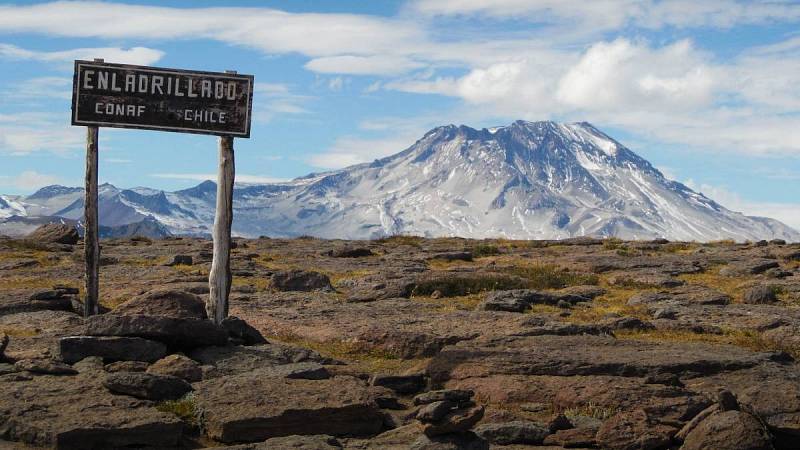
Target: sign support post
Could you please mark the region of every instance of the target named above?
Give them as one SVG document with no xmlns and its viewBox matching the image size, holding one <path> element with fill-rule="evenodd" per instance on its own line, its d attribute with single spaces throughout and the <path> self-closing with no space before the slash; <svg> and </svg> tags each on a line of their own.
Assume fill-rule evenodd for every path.
<svg viewBox="0 0 800 450">
<path fill-rule="evenodd" d="M 235 173 L 233 137 L 222 135 L 219 139 L 219 163 L 217 185 L 216 210 L 213 228 L 213 255 L 212 264 L 209 276 L 209 299 L 206 307 L 208 318 L 219 324 L 228 314 L 228 301 L 232 280 L 232 275 L 230 265 L 231 239 L 231 229 L 233 214 L 232 204 Z"/>
<path fill-rule="evenodd" d="M 98 135 L 99 137 L 98 126 L 87 126 L 87 133 L 85 187 L 84 212 L 84 242 L 85 278 L 84 317 L 98 314 L 99 306 L 99 263 L 100 257 L 99 234 L 98 195 Z M 93 61 L 102 63 L 104 59 L 96 59 Z"/>
</svg>

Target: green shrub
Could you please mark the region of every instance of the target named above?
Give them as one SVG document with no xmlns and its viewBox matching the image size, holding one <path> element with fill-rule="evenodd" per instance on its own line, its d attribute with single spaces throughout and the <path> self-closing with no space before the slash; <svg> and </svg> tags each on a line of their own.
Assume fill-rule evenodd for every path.
<svg viewBox="0 0 800 450">
<path fill-rule="evenodd" d="M 600 278 L 596 275 L 569 271 L 555 265 L 543 264 L 542 265 L 524 266 L 514 266 L 501 269 L 503 272 L 523 278 L 527 281 L 526 287 L 532 289 L 561 289 L 569 286 L 584 285 L 597 285 Z"/>
</svg>

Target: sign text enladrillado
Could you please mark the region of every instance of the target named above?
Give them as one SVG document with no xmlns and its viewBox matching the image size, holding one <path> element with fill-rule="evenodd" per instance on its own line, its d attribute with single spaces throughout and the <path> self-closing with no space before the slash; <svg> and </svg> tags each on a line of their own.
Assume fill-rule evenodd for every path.
<svg viewBox="0 0 800 450">
<path fill-rule="evenodd" d="M 249 137 L 251 120 L 253 76 L 227 73 L 192 71 L 85 61 L 76 61 L 73 85 L 72 124 L 147 129 L 244 137 Z"/>
</svg>

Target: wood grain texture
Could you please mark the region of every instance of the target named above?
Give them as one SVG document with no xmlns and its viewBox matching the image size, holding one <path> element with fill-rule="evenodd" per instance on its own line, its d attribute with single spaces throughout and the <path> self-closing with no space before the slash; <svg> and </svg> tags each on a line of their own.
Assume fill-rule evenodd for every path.
<svg viewBox="0 0 800 450">
<path fill-rule="evenodd" d="M 231 228 L 233 216 L 233 190 L 235 175 L 233 137 L 219 137 L 219 162 L 217 186 L 216 212 L 213 230 L 213 257 L 209 280 L 210 293 L 206 306 L 208 317 L 218 324 L 228 315 L 228 300 L 232 279 L 230 264 L 231 238 Z"/>
<path fill-rule="evenodd" d="M 98 211 L 98 127 L 90 126 L 87 131 L 84 218 L 85 231 L 84 236 L 85 270 L 85 284 L 84 317 L 98 314 L 99 290 L 99 263 L 100 257 Z"/>
</svg>

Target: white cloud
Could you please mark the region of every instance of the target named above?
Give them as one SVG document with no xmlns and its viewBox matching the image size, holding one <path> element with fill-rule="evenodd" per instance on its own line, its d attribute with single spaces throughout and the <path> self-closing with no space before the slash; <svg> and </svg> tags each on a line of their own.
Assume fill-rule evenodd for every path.
<svg viewBox="0 0 800 450">
<path fill-rule="evenodd" d="M 128 164 L 133 162 L 134 161 L 130 159 L 116 158 L 105 158 L 104 157 L 103 162 L 107 163 L 116 164 Z"/>
<path fill-rule="evenodd" d="M 428 15 L 462 16 L 467 15 L 493 16 L 499 18 L 524 18 L 537 22 L 558 22 L 571 25 L 576 32 L 586 31 L 597 32 L 619 28 L 629 25 L 652 29 L 658 29 L 666 26 L 683 27 L 709 27 L 728 28 L 738 24 L 760 24 L 768 22 L 780 22 L 800 19 L 800 6 L 795 2 L 752 2 L 741 0 L 594 0 L 590 1 L 570 0 L 416 0 L 410 5 L 413 11 Z"/>
<path fill-rule="evenodd" d="M 49 76 L 33 78 L 16 84 L 2 93 L 6 99 L 20 99 L 49 98 L 66 100 L 71 98 L 72 92 L 72 79 L 64 77 L 54 77 Z"/>
<path fill-rule="evenodd" d="M 216 182 L 217 178 L 217 174 L 189 173 L 158 173 L 154 174 L 151 174 L 152 177 L 166 179 L 188 180 L 197 181 L 204 181 L 208 180 Z M 268 177 L 256 175 L 240 174 L 235 174 L 235 182 L 240 183 L 250 183 L 254 184 L 267 183 L 277 183 L 287 181 L 286 179 L 280 178 Z"/>
<path fill-rule="evenodd" d="M 85 143 L 85 129 L 81 127 L 72 127 L 68 125 L 69 112 L 62 115 L 46 113 L 28 113 L 0 114 L 0 154 L 23 155 L 40 151 L 46 151 L 58 154 L 67 154 L 84 147 Z"/>
<path fill-rule="evenodd" d="M 309 96 L 293 93 L 289 86 L 285 84 L 275 83 L 255 83 L 254 88 L 254 120 L 262 122 L 268 122 L 279 116 L 290 114 L 305 114 L 309 112 L 305 105 L 313 99 Z"/>
<path fill-rule="evenodd" d="M 399 135 L 393 134 L 386 137 L 369 139 L 350 136 L 339 138 L 331 147 L 320 153 L 312 155 L 308 160 L 309 164 L 316 167 L 328 169 L 336 169 L 372 161 L 398 152 L 413 144 L 420 135 L 403 134 Z"/>
<path fill-rule="evenodd" d="M 95 58 L 102 58 L 109 62 L 140 65 L 150 65 L 161 59 L 164 55 L 164 51 L 142 47 L 135 47 L 127 49 L 114 47 L 96 48 L 81 48 L 52 52 L 28 50 L 9 44 L 0 44 L 0 57 L 7 59 L 20 60 L 31 60 L 45 62 L 53 62 L 62 63 L 71 62 L 77 59 L 86 60 L 91 60 Z M 0 7 L 0 16 L 4 8 Z M 0 19 L 1 24 L 4 19 Z"/>
<path fill-rule="evenodd" d="M 328 82 L 328 87 L 331 91 L 338 92 L 342 91 L 343 88 L 345 84 L 345 79 L 341 77 L 333 77 L 335 78 L 331 78 Z"/>
<path fill-rule="evenodd" d="M 426 66 L 424 64 L 405 57 L 399 56 L 380 55 L 368 56 L 342 55 L 317 58 L 311 60 L 304 66 L 309 70 L 320 73 L 330 73 L 360 75 L 393 75 L 405 73 Z"/>
<path fill-rule="evenodd" d="M 757 202 L 743 199 L 739 194 L 724 187 L 714 186 L 706 184 L 698 184 L 689 179 L 685 184 L 695 191 L 701 192 L 708 197 L 716 201 L 727 208 L 751 216 L 769 217 L 780 221 L 796 230 L 800 230 L 800 203 L 762 202 Z"/>
<path fill-rule="evenodd" d="M 28 191 L 49 185 L 57 184 L 61 181 L 58 177 L 51 175 L 39 173 L 35 171 L 24 171 L 16 176 L 0 176 L 0 185 L 9 187 L 23 191 Z"/>
<path fill-rule="evenodd" d="M 24 6 L 0 6 L 0 31 L 45 33 L 62 36 L 75 37 L 172 39 L 191 38 L 209 38 L 228 43 L 248 46 L 269 53 L 285 53 L 296 52 L 311 56 L 324 56 L 345 54 L 360 55 L 373 55 L 393 52 L 399 42 L 417 42 L 422 30 L 413 23 L 351 14 L 288 13 L 268 8 L 241 8 L 229 7 L 207 8 L 176 8 L 92 2 L 56 2 Z"/>
</svg>

